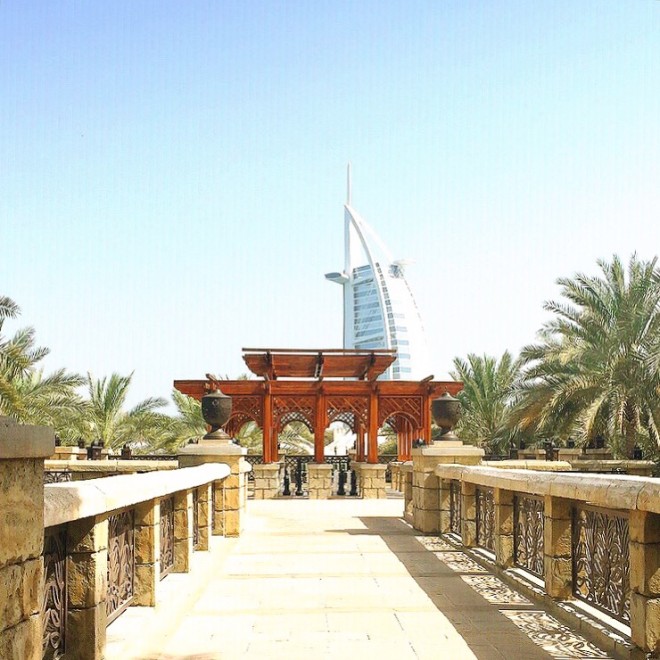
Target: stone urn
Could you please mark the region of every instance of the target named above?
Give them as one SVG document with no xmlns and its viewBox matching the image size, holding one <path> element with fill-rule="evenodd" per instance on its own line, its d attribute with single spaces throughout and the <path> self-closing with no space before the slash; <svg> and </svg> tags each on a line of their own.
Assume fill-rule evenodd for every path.
<svg viewBox="0 0 660 660">
<path fill-rule="evenodd" d="M 433 419 L 438 426 L 440 426 L 442 431 L 441 440 L 456 440 L 457 438 L 452 430 L 460 418 L 461 408 L 460 401 L 446 391 L 442 396 L 432 401 L 431 407 Z"/>
<path fill-rule="evenodd" d="M 205 422 L 211 426 L 210 432 L 205 435 L 203 439 L 217 439 L 224 438 L 225 434 L 221 431 L 221 427 L 227 422 L 231 414 L 232 406 L 232 397 L 223 394 L 220 390 L 216 390 L 203 395 L 201 402 L 202 414 Z"/>
</svg>

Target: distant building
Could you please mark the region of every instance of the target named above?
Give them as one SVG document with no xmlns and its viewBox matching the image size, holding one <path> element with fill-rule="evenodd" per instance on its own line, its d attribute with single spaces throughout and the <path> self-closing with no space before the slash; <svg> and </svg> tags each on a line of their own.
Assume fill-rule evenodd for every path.
<svg viewBox="0 0 660 660">
<path fill-rule="evenodd" d="M 345 205 L 345 263 L 343 272 L 329 273 L 325 275 L 327 279 L 342 285 L 344 301 L 343 336 L 344 348 L 365 349 L 397 349 L 398 358 L 381 378 L 396 380 L 409 380 L 423 378 L 430 375 L 428 347 L 421 319 L 410 288 L 404 276 L 406 260 L 393 260 L 389 251 L 380 238 L 351 205 L 350 167 L 349 166 L 347 201 Z"/>
</svg>

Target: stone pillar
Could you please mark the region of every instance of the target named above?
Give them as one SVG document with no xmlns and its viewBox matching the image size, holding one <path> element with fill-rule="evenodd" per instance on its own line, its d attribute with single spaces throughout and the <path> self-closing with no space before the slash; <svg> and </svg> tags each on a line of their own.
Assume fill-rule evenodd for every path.
<svg viewBox="0 0 660 660">
<path fill-rule="evenodd" d="M 401 466 L 404 463 L 401 461 L 393 461 L 390 463 L 391 483 L 391 488 L 399 492 L 403 492 L 403 488 Z"/>
<path fill-rule="evenodd" d="M 135 577 L 134 598 L 134 605 L 151 606 L 156 606 L 161 576 L 160 557 L 160 504 L 158 499 L 136 504 L 134 512 Z"/>
<path fill-rule="evenodd" d="M 435 441 L 433 445 L 412 449 L 413 472 L 412 485 L 412 524 L 418 530 L 424 533 L 440 533 L 440 485 L 439 480 L 434 473 L 435 467 L 439 464 L 456 464 L 475 465 L 480 463 L 484 454 L 484 450 L 471 446 L 464 446 L 461 440 L 447 440 L 443 441 Z"/>
<path fill-rule="evenodd" d="M 634 510 L 630 514 L 629 522 L 630 530 L 630 570 L 631 604 L 631 637 L 634 644 L 647 654 L 660 655 L 660 514 Z"/>
<path fill-rule="evenodd" d="M 308 484 L 309 499 L 329 499 L 332 493 L 332 465 L 321 463 L 309 463 L 307 466 Z"/>
<path fill-rule="evenodd" d="M 198 488 L 198 551 L 205 551 L 209 550 L 209 542 L 212 531 L 212 485 L 208 484 Z"/>
<path fill-rule="evenodd" d="M 386 465 L 374 463 L 353 463 L 358 481 L 358 491 L 360 496 L 364 499 L 383 499 L 386 497 L 385 488 L 386 484 L 385 479 Z"/>
<path fill-rule="evenodd" d="M 438 493 L 439 497 L 439 533 L 444 534 L 451 532 L 451 480 L 447 479 L 439 479 L 439 489 Z"/>
<path fill-rule="evenodd" d="M 179 466 L 183 468 L 211 462 L 225 463 L 230 469 L 230 475 L 221 481 L 213 482 L 215 504 L 213 534 L 231 537 L 236 537 L 240 535 L 243 525 L 243 515 L 247 500 L 247 475 L 251 467 L 244 458 L 248 450 L 232 443 L 227 435 L 226 439 L 202 440 L 196 445 L 187 445 L 179 450 Z"/>
<path fill-rule="evenodd" d="M 553 598 L 560 599 L 572 599 L 572 531 L 571 500 L 552 496 L 546 496 L 544 502 L 544 576 L 546 593 Z"/>
<path fill-rule="evenodd" d="M 86 449 L 83 449 L 76 446 L 56 446 L 50 460 L 66 460 L 68 461 L 87 460 L 87 453 Z"/>
<path fill-rule="evenodd" d="M 43 586 L 44 494 L 43 480 L 44 460 L 52 454 L 55 447 L 53 430 L 43 427 L 16 425 L 10 418 L 0 417 L 0 657 L 27 660 L 42 660 L 42 632 L 41 606 Z"/>
<path fill-rule="evenodd" d="M 495 521 L 495 546 L 496 564 L 501 568 L 507 569 L 513 565 L 514 557 L 514 519 L 513 492 L 496 487 L 493 491 L 494 499 Z"/>
<path fill-rule="evenodd" d="M 174 563 L 173 572 L 182 573 L 189 572 L 191 567 L 191 561 L 193 550 L 193 495 L 192 490 L 185 490 L 174 494 Z"/>
<path fill-rule="evenodd" d="M 66 632 L 66 657 L 75 660 L 100 660 L 104 657 L 107 619 L 106 610 L 108 559 L 108 520 L 107 513 L 99 516 L 73 521 L 67 525 L 67 584 L 68 610 Z"/>
<path fill-rule="evenodd" d="M 254 499 L 273 499 L 277 497 L 281 494 L 281 482 L 280 478 L 282 470 L 282 463 L 271 463 L 269 464 L 256 464 L 252 467 L 254 475 Z"/>
<path fill-rule="evenodd" d="M 410 461 L 404 463 L 401 469 L 402 471 L 404 502 L 404 520 L 410 524 L 413 524 L 413 504 L 412 500 L 413 486 L 412 480 L 413 480 L 412 462 Z"/>
<path fill-rule="evenodd" d="M 463 547 L 475 547 L 477 544 L 477 526 L 476 485 L 472 483 L 461 481 L 461 536 Z"/>
</svg>

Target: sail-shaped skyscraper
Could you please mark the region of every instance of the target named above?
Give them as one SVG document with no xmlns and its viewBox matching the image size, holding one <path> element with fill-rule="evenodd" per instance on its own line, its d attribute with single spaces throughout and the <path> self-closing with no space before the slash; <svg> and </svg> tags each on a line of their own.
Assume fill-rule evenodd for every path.
<svg viewBox="0 0 660 660">
<path fill-rule="evenodd" d="M 428 376 L 430 371 L 428 347 L 420 315 L 404 273 L 406 261 L 393 259 L 391 254 L 378 235 L 351 205 L 350 165 L 348 170 L 347 199 L 345 206 L 345 259 L 343 271 L 325 274 L 326 279 L 342 285 L 344 302 L 343 322 L 344 326 L 343 337 L 344 348 L 365 350 L 376 349 L 395 349 L 398 353 L 397 359 L 383 375 L 384 379 L 401 380 L 418 379 Z"/>
</svg>

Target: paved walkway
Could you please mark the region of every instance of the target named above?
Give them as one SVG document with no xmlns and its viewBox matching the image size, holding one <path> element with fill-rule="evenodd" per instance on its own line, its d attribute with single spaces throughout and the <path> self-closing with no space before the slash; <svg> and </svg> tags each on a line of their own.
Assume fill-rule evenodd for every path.
<svg viewBox="0 0 660 660">
<path fill-rule="evenodd" d="M 207 660 L 218 658 L 312 660 L 351 658 L 394 660 L 451 658 L 455 660 L 603 658 L 607 656 L 499 581 L 457 549 L 436 537 L 422 537 L 400 520 L 402 500 L 249 501 L 246 530 L 240 539 L 214 539 L 212 553 L 196 553 L 191 575 L 170 575 L 162 582 L 163 604 L 157 608 L 131 608 L 108 628 L 107 659 Z"/>
</svg>

